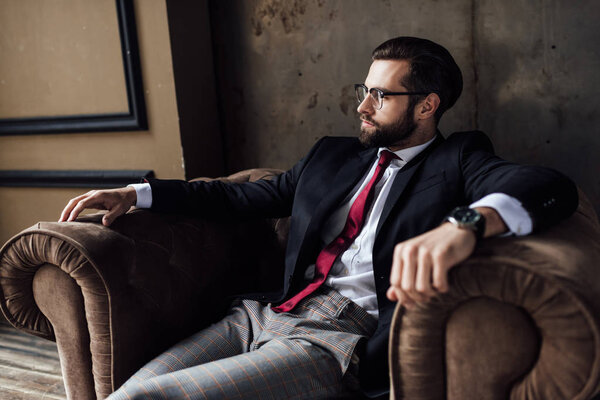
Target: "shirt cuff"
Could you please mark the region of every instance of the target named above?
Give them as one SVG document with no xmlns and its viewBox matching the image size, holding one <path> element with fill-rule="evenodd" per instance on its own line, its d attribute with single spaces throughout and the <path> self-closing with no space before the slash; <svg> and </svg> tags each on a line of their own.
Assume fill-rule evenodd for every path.
<svg viewBox="0 0 600 400">
<path fill-rule="evenodd" d="M 503 193 L 492 193 L 473 203 L 469 206 L 470 208 L 483 207 L 493 208 L 501 217 L 509 229 L 509 234 L 513 234 L 518 236 L 529 235 L 532 231 L 532 220 L 528 212 L 523 207 L 520 201 L 510 196 Z"/>
<path fill-rule="evenodd" d="M 137 200 L 135 206 L 138 208 L 151 208 L 152 204 L 152 192 L 151 187 L 149 183 L 143 183 L 139 184 L 131 184 L 127 187 L 133 187 L 136 191 L 137 196 Z"/>
</svg>

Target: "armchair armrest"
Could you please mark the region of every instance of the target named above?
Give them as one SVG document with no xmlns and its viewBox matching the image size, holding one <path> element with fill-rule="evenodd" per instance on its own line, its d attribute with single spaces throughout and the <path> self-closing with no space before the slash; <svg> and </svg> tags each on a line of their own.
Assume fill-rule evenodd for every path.
<svg viewBox="0 0 600 400">
<path fill-rule="evenodd" d="M 471 257 L 451 271 L 450 292 L 436 297 L 432 302 L 407 311 L 398 306 L 392 323 L 390 346 L 390 374 L 395 398 L 424 399 L 502 399 L 549 398 L 588 399 L 600 389 L 600 262 L 600 228 L 591 204 L 580 191 L 580 206 L 574 215 L 546 232 L 526 237 L 493 239 L 482 242 Z"/>
<path fill-rule="evenodd" d="M 83 217 L 72 223 L 39 223 L 13 237 L 0 251 L 0 306 L 8 321 L 19 329 L 57 342 L 68 396 L 75 399 L 104 398 L 118 387 L 147 361 L 170 345 L 212 321 L 224 310 L 228 295 L 245 290 L 245 286 L 254 284 L 256 270 L 266 263 L 283 262 L 283 252 L 271 222 L 223 223 L 136 210 L 119 218 L 109 229 L 99 223 L 101 215 Z M 233 273 L 239 274 L 238 283 L 223 283 Z M 241 261 L 248 274 L 239 273 Z"/>
<path fill-rule="evenodd" d="M 146 362 L 169 346 L 217 318 L 226 308 L 230 295 L 262 288 L 268 290 L 282 278 L 275 276 L 261 277 L 261 271 L 273 262 L 282 264 L 289 220 L 285 219 L 238 222 L 210 221 L 176 215 L 158 214 L 143 210 L 135 210 L 117 219 L 109 229 L 100 224 L 101 214 L 80 217 L 77 222 L 65 223 L 41 222 L 13 237 L 0 250 L 0 308 L 9 322 L 19 329 L 57 342 L 68 398 L 81 399 L 105 398 Z M 237 182 L 267 178 L 282 171 L 255 168 L 220 179 Z"/>
</svg>

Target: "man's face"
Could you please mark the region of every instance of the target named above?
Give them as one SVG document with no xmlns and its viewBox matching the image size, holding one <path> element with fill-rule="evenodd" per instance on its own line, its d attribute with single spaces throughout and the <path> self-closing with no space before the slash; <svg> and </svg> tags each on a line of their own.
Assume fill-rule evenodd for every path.
<svg viewBox="0 0 600 400">
<path fill-rule="evenodd" d="M 361 132 L 359 136 L 360 142 L 366 147 L 406 147 L 405 143 L 410 143 L 410 139 L 417 126 L 414 117 L 415 104 L 409 105 L 409 96 L 388 96 L 384 97 L 382 109 L 377 110 L 376 106 L 369 96 L 359 105 L 358 111 L 361 115 Z M 385 92 L 402 92 L 409 90 L 401 84 L 404 76 L 409 72 L 409 62 L 402 60 L 375 60 L 371 66 L 364 84 L 369 88 L 378 88 Z"/>
</svg>

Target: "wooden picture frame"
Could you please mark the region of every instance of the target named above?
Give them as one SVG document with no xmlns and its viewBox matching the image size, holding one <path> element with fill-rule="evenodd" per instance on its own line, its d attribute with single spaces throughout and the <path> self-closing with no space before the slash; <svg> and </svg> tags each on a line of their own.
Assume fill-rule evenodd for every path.
<svg viewBox="0 0 600 400">
<path fill-rule="evenodd" d="M 145 179 L 150 178 L 154 178 L 154 171 L 150 170 L 0 170 L 0 187 L 27 187 L 50 188 L 92 188 L 101 189 L 122 187 L 132 183 L 140 183 Z"/>
<path fill-rule="evenodd" d="M 7 118 L 0 119 L 0 135 L 21 135 L 59 133 L 92 132 L 128 131 L 137 130 L 146 130 L 148 127 L 142 80 L 136 25 L 132 0 L 116 0 L 118 21 L 127 97 L 128 111 L 121 113 L 93 114 L 83 115 L 65 115 L 46 117 Z"/>
</svg>

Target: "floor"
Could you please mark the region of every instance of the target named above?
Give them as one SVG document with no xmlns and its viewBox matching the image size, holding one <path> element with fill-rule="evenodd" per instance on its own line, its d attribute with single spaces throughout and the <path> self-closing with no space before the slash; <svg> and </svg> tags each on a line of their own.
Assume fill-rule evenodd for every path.
<svg viewBox="0 0 600 400">
<path fill-rule="evenodd" d="M 50 341 L 20 332 L 9 326 L 4 324 L 0 316 L 0 400 L 44 400 L 49 399 L 66 400 L 65 392 L 61 374 L 58 353 L 55 343 Z M 592 399 L 600 400 L 600 394 Z"/>
<path fill-rule="evenodd" d="M 17 400 L 66 399 L 57 350 L 55 343 L 50 341 L 20 332 L 9 326 L 0 323 L 0 400 Z"/>
</svg>

